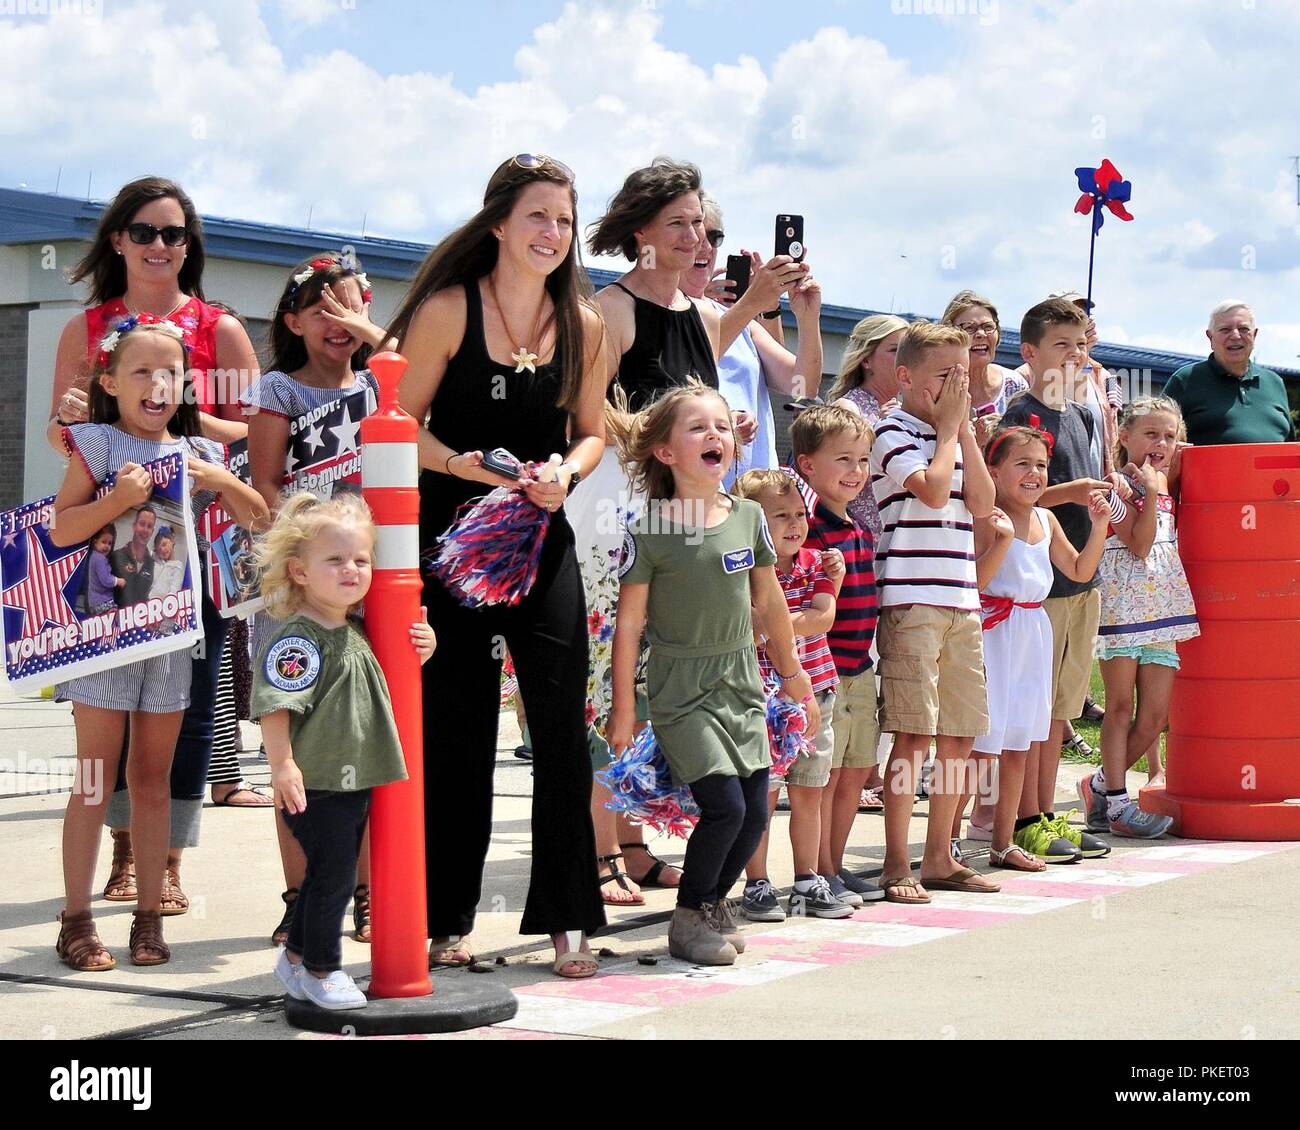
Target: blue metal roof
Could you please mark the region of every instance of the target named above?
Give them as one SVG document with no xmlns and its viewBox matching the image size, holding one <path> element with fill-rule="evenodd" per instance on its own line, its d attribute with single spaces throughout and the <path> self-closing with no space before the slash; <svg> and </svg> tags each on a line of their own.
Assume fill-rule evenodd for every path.
<svg viewBox="0 0 1300 1130">
<path fill-rule="evenodd" d="M 208 255 L 279 266 L 291 266 L 316 250 L 350 245 L 371 276 L 396 280 L 410 279 L 430 248 L 428 244 L 203 215 L 204 239 Z M 18 189 L 0 188 L 0 246 L 91 239 L 105 203 Z M 1092 356 L 1109 369 L 1147 370 L 1166 375 L 1183 365 L 1204 359 L 1205 354 L 1193 355 L 1098 342 Z M 880 311 L 824 304 L 821 313 L 822 331 L 847 336 L 860 319 Z M 1006 328 L 999 343 L 997 361 L 1013 367 L 1020 364 L 1019 334 Z M 621 276 L 618 272 L 589 268 L 592 284 L 599 289 Z M 1300 369 L 1276 368 L 1287 380 L 1300 382 Z M 786 325 L 794 325 L 788 308 L 784 315 Z M 910 320 L 919 315 L 899 314 Z"/>
</svg>

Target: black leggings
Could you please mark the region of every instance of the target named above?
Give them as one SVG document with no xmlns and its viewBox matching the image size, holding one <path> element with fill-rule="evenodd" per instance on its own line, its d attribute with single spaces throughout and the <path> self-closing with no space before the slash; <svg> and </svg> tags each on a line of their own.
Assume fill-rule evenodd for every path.
<svg viewBox="0 0 1300 1130">
<path fill-rule="evenodd" d="M 590 813 L 592 778 L 585 719 L 588 666 L 588 641 L 584 594 L 568 522 L 558 513 L 548 527 L 535 586 L 517 607 L 462 608 L 437 579 L 426 575 L 425 602 L 438 639 L 437 651 L 423 669 L 428 930 L 430 938 L 470 934 L 483 892 L 483 874 L 492 828 L 493 781 L 500 706 L 500 681 L 505 648 L 511 654 L 525 708 L 533 752 L 531 873 L 520 933 L 545 935 L 578 929 L 591 933 L 606 923 L 595 864 L 595 837 Z M 487 895 L 499 910 L 505 907 L 502 887 L 489 881 Z M 513 865 L 497 864 L 502 881 Z"/>
<path fill-rule="evenodd" d="M 713 774 L 692 782 L 690 788 L 701 813 L 698 823 L 688 838 L 677 905 L 695 910 L 726 897 L 756 849 L 767 826 L 769 769 L 765 768 L 745 777 Z"/>
</svg>

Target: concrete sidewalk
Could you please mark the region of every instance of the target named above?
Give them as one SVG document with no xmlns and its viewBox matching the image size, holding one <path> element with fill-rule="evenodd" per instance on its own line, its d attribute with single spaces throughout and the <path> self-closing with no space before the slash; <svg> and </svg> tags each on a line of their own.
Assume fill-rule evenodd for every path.
<svg viewBox="0 0 1300 1130">
<path fill-rule="evenodd" d="M 610 913 L 599 978 L 566 984 L 550 974 L 550 946 L 517 933 L 529 869 L 530 769 L 511 755 L 518 738 L 512 714 L 501 715 L 494 829 L 475 944 L 481 958 L 506 957 L 489 975 L 507 982 L 520 998 L 520 1015 L 507 1027 L 442 1038 L 599 1038 L 870 1037 L 1035 1038 L 1044 1034 L 1089 1037 L 1294 1037 L 1300 1034 L 1295 844 L 1206 845 L 1167 839 L 1151 845 L 1118 841 L 1111 857 L 1004 881 L 1002 895 L 935 894 L 931 907 L 873 906 L 842 922 L 799 920 L 746 926 L 749 951 L 731 970 L 699 970 L 667 958 L 665 937 L 672 892 L 646 891 L 647 906 Z M 56 916 L 61 907 L 60 828 L 72 775 L 74 744 L 69 707 L 13 694 L 0 684 L 0 857 L 6 861 L 0 917 L 0 1038 L 320 1039 L 290 1028 L 283 1018 L 268 936 L 279 918 L 281 881 L 270 810 L 205 809 L 201 847 L 187 852 L 182 880 L 193 909 L 164 923 L 174 960 L 150 972 L 130 967 L 125 946 L 131 906 L 95 902 L 101 935 L 121 964 L 108 974 L 73 974 L 55 958 Z M 862 814 L 849 844 L 856 869 L 878 868 L 883 854 L 882 818 Z M 775 882 L 789 883 L 791 867 L 785 813 L 777 813 L 770 868 Z M 368 971 L 369 948 L 346 937 L 344 961 L 359 978 Z M 1065 809 L 1082 768 L 1064 764 L 1060 781 Z M 670 861 L 681 861 L 683 842 L 660 837 L 653 848 Z M 253 754 L 245 755 L 245 777 L 265 784 L 268 770 Z M 918 857 L 927 805 L 919 802 L 912 834 Z M 478 975 L 458 970 L 435 973 L 435 985 Z M 101 886 L 110 854 L 106 835 L 99 868 Z M 248 744 L 256 748 L 256 727 L 245 726 Z"/>
</svg>

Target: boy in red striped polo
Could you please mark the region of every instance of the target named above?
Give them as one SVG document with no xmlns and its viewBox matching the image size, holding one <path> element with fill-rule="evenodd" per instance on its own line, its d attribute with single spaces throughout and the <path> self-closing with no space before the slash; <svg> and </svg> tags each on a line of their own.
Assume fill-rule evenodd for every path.
<svg viewBox="0 0 1300 1130">
<path fill-rule="evenodd" d="M 872 435 L 870 427 L 856 413 L 837 406 L 817 406 L 800 413 L 791 428 L 792 454 L 796 469 L 816 499 L 810 503 L 808 546 L 824 552 L 837 549 L 845 561 L 845 575 L 836 604 L 835 620 L 827 638 L 839 677 L 833 719 L 834 743 L 830 781 L 823 795 L 820 873 L 830 876 L 831 891 L 854 905 L 883 898 L 880 888 L 845 869 L 844 854 L 858 808 L 861 790 L 875 763 L 880 734 L 877 718 L 877 691 L 870 650 L 876 626 L 877 599 L 872 535 L 849 515 L 848 506 L 867 481 Z"/>
<path fill-rule="evenodd" d="M 855 907 L 832 894 L 828 876 L 817 873 L 821 843 L 821 803 L 830 773 L 833 745 L 832 718 L 838 677 L 825 633 L 834 623 L 836 599 L 844 578 L 843 558 L 834 551 L 822 552 L 804 545 L 808 532 L 807 509 L 792 477 L 781 470 L 753 470 L 739 476 L 733 492 L 761 504 L 777 557 L 776 573 L 787 602 L 803 670 L 809 675 L 822 717 L 812 754 L 799 758 L 785 777 L 791 812 L 789 830 L 794 859 L 794 885 L 789 900 L 790 915 L 836 919 L 851 916 Z M 747 867 L 742 913 L 754 921 L 778 921 L 785 918 L 767 874 L 768 835 L 766 831 Z M 760 670 L 766 682 L 778 677 L 760 640 L 758 654 Z M 774 812 L 781 779 L 773 777 L 769 792 L 769 813 Z M 756 622 L 756 632 L 766 627 Z"/>
<path fill-rule="evenodd" d="M 901 404 L 878 423 L 871 455 L 872 484 L 883 525 L 876 558 L 880 600 L 879 641 L 883 729 L 896 735 L 885 777 L 886 846 L 883 885 L 891 902 L 930 902 L 926 888 L 986 893 L 1000 888 L 956 861 L 950 853 L 949 836 L 973 739 L 988 732 L 988 719 L 972 519 L 986 517 L 994 508 L 995 490 L 973 432 L 967 371 L 970 340 L 964 330 L 941 324 L 913 323 L 904 334 L 897 353 L 896 372 L 901 384 Z M 909 835 L 916 776 L 933 739 L 937 750 L 920 884 L 911 877 Z"/>
</svg>

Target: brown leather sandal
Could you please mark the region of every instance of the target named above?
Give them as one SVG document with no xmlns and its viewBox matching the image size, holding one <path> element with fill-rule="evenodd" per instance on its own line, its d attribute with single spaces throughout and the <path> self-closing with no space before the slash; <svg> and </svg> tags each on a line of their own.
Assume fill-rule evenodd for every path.
<svg viewBox="0 0 1300 1130">
<path fill-rule="evenodd" d="M 160 912 L 135 911 L 129 937 L 132 964 L 139 966 L 151 966 L 163 964 L 169 961 L 171 957 L 170 950 L 163 938 Z"/>
<path fill-rule="evenodd" d="M 160 912 L 162 916 L 173 916 L 185 914 L 189 908 L 189 901 L 179 885 L 179 865 L 169 865 L 165 866 L 162 897 Z"/>
<path fill-rule="evenodd" d="M 111 970 L 116 966 L 116 961 L 102 943 L 97 933 L 91 911 L 87 910 L 74 915 L 68 915 L 66 911 L 60 913 L 59 920 L 61 927 L 56 946 L 56 953 L 62 961 L 75 971 L 86 972 L 95 972 Z"/>
<path fill-rule="evenodd" d="M 113 854 L 110 874 L 102 896 L 107 902 L 136 902 L 138 896 L 134 858 L 129 830 L 112 830 Z"/>
</svg>

